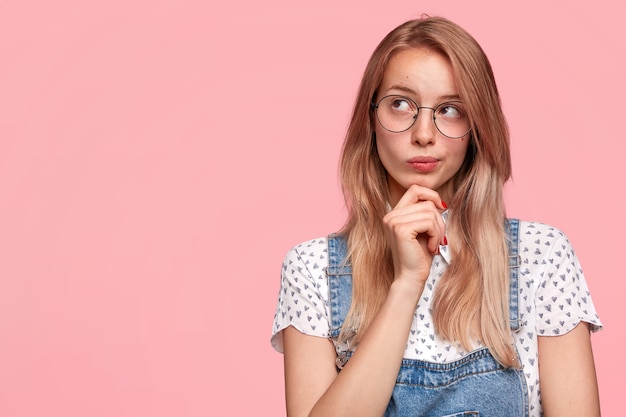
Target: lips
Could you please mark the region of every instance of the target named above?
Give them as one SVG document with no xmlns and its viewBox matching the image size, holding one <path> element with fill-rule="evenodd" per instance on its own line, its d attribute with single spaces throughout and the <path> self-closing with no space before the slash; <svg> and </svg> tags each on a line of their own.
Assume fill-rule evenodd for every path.
<svg viewBox="0 0 626 417">
<path fill-rule="evenodd" d="M 408 160 L 407 163 L 411 168 L 419 172 L 425 173 L 433 171 L 437 166 L 439 162 L 438 158 L 421 156 L 422 157 L 415 157 Z"/>
</svg>

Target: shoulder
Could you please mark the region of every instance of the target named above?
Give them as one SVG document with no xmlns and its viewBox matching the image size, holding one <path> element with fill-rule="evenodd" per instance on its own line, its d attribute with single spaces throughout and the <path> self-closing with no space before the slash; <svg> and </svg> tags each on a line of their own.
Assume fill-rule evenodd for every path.
<svg viewBox="0 0 626 417">
<path fill-rule="evenodd" d="M 532 238 L 538 239 L 542 239 L 545 241 L 549 241 L 563 237 L 566 238 L 565 233 L 557 227 L 544 223 L 535 221 L 523 220 L 519 220 L 520 239 L 524 240 L 528 240 Z"/>
<path fill-rule="evenodd" d="M 576 273 L 581 272 L 579 262 L 575 253 L 574 249 L 567 236 L 561 229 L 551 225 L 534 221 L 520 221 L 519 232 L 519 253 L 523 264 L 532 271 L 539 272 L 544 272 L 546 268 L 550 268 L 560 269 L 563 267 L 568 268 L 568 273 Z M 545 278 L 544 274 L 540 275 Z"/>
<path fill-rule="evenodd" d="M 280 352 L 283 352 L 282 330 L 289 326 L 293 326 L 302 333 L 320 337 L 327 337 L 329 329 L 328 318 L 328 287 L 326 275 L 327 259 L 327 238 L 323 237 L 302 242 L 289 249 L 284 258 L 281 274 L 281 283 L 275 315 L 271 342 L 274 348 Z"/>
<path fill-rule="evenodd" d="M 520 253 L 521 257 L 528 257 L 536 259 L 551 256 L 552 258 L 571 257 L 571 253 L 573 252 L 573 248 L 565 232 L 557 227 L 543 223 L 534 221 L 520 220 L 519 225 L 519 231 Z"/>
<path fill-rule="evenodd" d="M 319 237 L 321 238 L 312 239 L 302 242 L 289 249 L 285 256 L 283 268 L 293 264 L 297 264 L 317 269 L 322 263 L 325 268 L 327 263 L 328 243 L 328 237 Z"/>
<path fill-rule="evenodd" d="M 291 286 L 307 288 L 311 286 L 319 289 L 326 286 L 326 271 L 328 264 L 328 246 L 326 237 L 322 237 L 302 242 L 292 247 L 286 254 L 283 261 L 282 270 L 283 285 L 287 284 Z"/>
<path fill-rule="evenodd" d="M 519 251 L 521 263 L 519 273 L 522 310 L 522 314 L 527 313 L 526 318 L 532 320 L 532 325 L 540 336 L 565 334 L 571 330 L 581 321 L 590 323 L 594 331 L 600 328 L 601 324 L 596 313 L 580 262 L 569 239 L 563 231 L 556 227 L 546 224 L 537 222 L 521 221 L 519 239 L 520 244 Z"/>
</svg>

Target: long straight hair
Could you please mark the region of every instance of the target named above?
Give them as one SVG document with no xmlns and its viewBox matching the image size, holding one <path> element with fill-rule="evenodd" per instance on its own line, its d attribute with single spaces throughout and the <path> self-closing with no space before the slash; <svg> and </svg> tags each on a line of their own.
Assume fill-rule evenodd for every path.
<svg viewBox="0 0 626 417">
<path fill-rule="evenodd" d="M 384 301 L 394 277 L 392 258 L 382 223 L 389 199 L 387 173 L 376 151 L 373 116 L 370 105 L 375 99 L 387 65 L 396 52 L 410 48 L 426 48 L 441 54 L 450 61 L 461 100 L 465 103 L 471 124 L 470 143 L 464 162 L 453 179 L 454 197 L 448 204 L 447 234 L 449 238 L 452 261 L 437 286 L 433 299 L 433 314 L 435 329 L 443 339 L 460 342 L 465 349 L 471 350 L 475 341 L 483 343 L 500 363 L 507 367 L 519 367 L 509 327 L 509 292 L 508 257 L 504 220 L 503 185 L 511 177 L 511 165 L 508 130 L 491 66 L 483 50 L 471 35 L 458 25 L 442 17 L 425 17 L 404 23 L 389 33 L 374 50 L 364 72 L 343 146 L 340 162 L 340 179 L 349 216 L 341 232 L 347 237 L 353 275 L 353 290 L 352 303 L 340 336 L 342 340 L 357 344 Z"/>
</svg>

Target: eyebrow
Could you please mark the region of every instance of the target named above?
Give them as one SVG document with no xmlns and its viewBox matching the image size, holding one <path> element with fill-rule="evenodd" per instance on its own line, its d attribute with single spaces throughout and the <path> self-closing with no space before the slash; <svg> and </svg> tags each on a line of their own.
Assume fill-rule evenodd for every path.
<svg viewBox="0 0 626 417">
<path fill-rule="evenodd" d="M 416 96 L 418 95 L 417 92 L 409 87 L 402 85 L 392 85 L 389 89 L 389 91 L 394 90 L 398 90 L 402 92 Z M 460 96 L 457 94 L 453 94 L 449 95 L 443 95 L 438 97 L 438 100 L 444 100 L 442 101 L 451 100 L 460 100 Z"/>
</svg>

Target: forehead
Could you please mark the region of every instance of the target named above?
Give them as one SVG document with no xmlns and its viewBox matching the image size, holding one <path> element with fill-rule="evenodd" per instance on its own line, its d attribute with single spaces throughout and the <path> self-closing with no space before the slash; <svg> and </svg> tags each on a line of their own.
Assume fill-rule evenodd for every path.
<svg viewBox="0 0 626 417">
<path fill-rule="evenodd" d="M 449 59 L 439 52 L 424 47 L 403 49 L 392 55 L 385 69 L 379 90 L 384 93 L 394 90 L 404 91 L 418 95 L 457 95 L 457 90 L 452 67 Z"/>
</svg>

